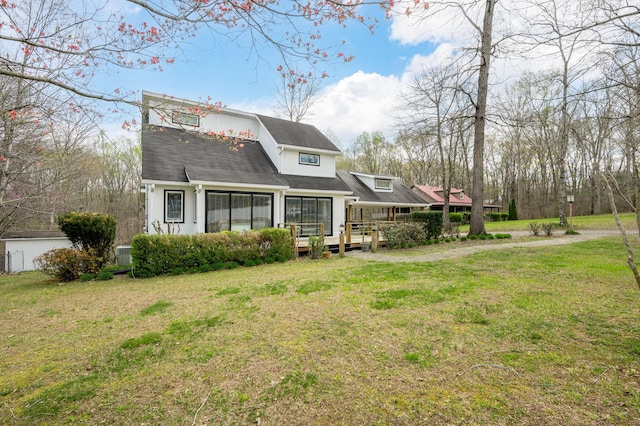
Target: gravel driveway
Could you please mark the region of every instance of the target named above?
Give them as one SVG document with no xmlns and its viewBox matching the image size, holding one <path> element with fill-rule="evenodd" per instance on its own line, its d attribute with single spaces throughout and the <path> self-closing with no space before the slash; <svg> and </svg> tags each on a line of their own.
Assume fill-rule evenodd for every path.
<svg viewBox="0 0 640 426">
<path fill-rule="evenodd" d="M 353 250 L 345 254 L 350 257 L 373 261 L 394 262 L 398 263 L 407 262 L 422 262 L 435 261 L 465 256 L 485 251 L 494 250 L 500 250 L 518 247 L 533 247 L 562 245 L 591 240 L 603 237 L 610 236 L 620 235 L 619 231 L 615 230 L 600 230 L 586 231 L 580 231 L 580 235 L 571 235 L 559 234 L 551 238 L 543 237 L 536 241 L 527 241 L 498 244 L 477 245 L 465 247 L 460 247 L 447 250 L 447 245 L 443 243 L 442 246 L 444 251 L 419 255 L 414 255 L 401 256 L 402 250 L 397 250 L 390 254 L 389 251 L 383 250 L 377 253 L 367 252 L 363 252 L 359 250 Z M 510 234 L 514 237 L 521 237 L 530 235 L 529 231 L 511 231 Z"/>
</svg>

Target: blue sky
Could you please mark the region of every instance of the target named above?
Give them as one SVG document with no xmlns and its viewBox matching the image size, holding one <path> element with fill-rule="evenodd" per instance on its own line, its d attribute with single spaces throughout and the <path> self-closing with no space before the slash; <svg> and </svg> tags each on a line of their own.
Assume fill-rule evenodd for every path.
<svg viewBox="0 0 640 426">
<path fill-rule="evenodd" d="M 338 46 L 345 40 L 339 51 L 356 56 L 350 63 L 337 59 L 329 63 L 319 65 L 318 72 L 326 71 L 330 77 L 321 80 L 321 92 L 314 110 L 304 121 L 335 135 L 342 146 L 346 147 L 362 132 L 383 131 L 390 135 L 393 127 L 390 110 L 402 76 L 417 55 L 428 55 L 437 46 L 424 40 L 406 40 L 393 36 L 394 20 L 385 20 L 379 8 L 372 8 L 373 15 L 380 21 L 373 35 L 364 25 L 349 23 L 346 28 L 333 23 L 320 27 L 323 44 Z M 144 90 L 194 100 L 210 98 L 214 101 L 219 101 L 230 108 L 274 116 L 276 88 L 281 79 L 276 69 L 282 62 L 277 53 L 269 49 L 260 49 L 260 56 L 223 39 L 214 44 L 209 34 L 204 33 L 188 43 L 176 55 L 176 63 L 163 66 L 163 72 L 133 70 L 100 76 L 100 84 L 107 90 L 116 87 L 138 91 Z M 139 11 L 129 9 L 125 19 L 142 19 Z"/>
<path fill-rule="evenodd" d="M 345 28 L 334 23 L 319 28 L 324 41 L 335 46 L 345 39 L 345 45 L 339 51 L 356 56 L 353 61 L 346 63 L 338 60 L 319 67 L 319 71 L 326 70 L 330 77 L 323 80 L 317 103 L 304 121 L 313 124 L 323 132 L 333 134 L 343 148 L 348 147 L 361 132 L 381 131 L 391 140 L 397 131 L 396 119 L 401 92 L 406 89 L 413 76 L 427 67 L 446 60 L 457 47 L 475 43 L 476 35 L 471 25 L 454 9 L 437 10 L 437 2 L 428 11 L 408 17 L 400 13 L 387 21 L 377 8 L 372 9 L 373 14 L 380 22 L 373 35 L 362 25 L 351 23 Z M 214 43 L 209 34 L 203 33 L 184 47 L 176 57 L 176 64 L 164 66 L 164 72 L 134 71 L 100 77 L 105 87 L 121 87 L 140 92 L 144 90 L 192 100 L 211 98 L 230 108 L 274 116 L 276 88 L 281 78 L 276 70 L 282 61 L 273 50 L 259 47 L 260 58 L 248 50 L 220 38 Z M 494 59 L 492 71 L 503 81 L 506 74 L 515 74 L 524 69 L 536 71 L 531 61 L 509 62 Z M 514 24 L 506 10 L 499 10 L 493 28 Z M 483 1 L 464 9 L 468 15 L 480 22 L 483 10 Z M 130 8 L 126 19 L 136 19 L 136 10 Z M 506 0 L 499 5 L 510 4 L 517 0 Z"/>
</svg>

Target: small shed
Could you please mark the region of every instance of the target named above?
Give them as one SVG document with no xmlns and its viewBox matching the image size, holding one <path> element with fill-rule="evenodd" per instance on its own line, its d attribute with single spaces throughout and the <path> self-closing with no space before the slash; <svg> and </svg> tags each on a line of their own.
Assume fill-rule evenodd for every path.
<svg viewBox="0 0 640 426">
<path fill-rule="evenodd" d="M 0 270 L 11 273 L 35 270 L 36 267 L 33 261 L 37 257 L 50 250 L 60 248 L 67 248 L 71 247 L 71 243 L 61 231 L 18 231 L 16 232 L 6 232 L 0 239 Z"/>
</svg>

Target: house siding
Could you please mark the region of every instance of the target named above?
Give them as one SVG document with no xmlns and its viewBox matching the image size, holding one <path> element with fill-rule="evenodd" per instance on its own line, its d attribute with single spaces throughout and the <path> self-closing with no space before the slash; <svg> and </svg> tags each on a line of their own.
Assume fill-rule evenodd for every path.
<svg viewBox="0 0 640 426">
<path fill-rule="evenodd" d="M 253 116 L 230 110 L 224 110 L 224 113 L 210 112 L 200 116 L 200 126 L 181 125 L 172 123 L 171 115 L 171 111 L 182 111 L 186 113 L 191 113 L 189 108 L 194 104 L 188 104 L 177 100 L 165 99 L 161 100 L 154 98 L 149 98 L 149 108 L 148 112 L 149 116 L 148 124 L 154 126 L 163 126 L 183 129 L 189 131 L 196 131 L 201 133 L 214 132 L 224 132 L 229 135 L 236 136 L 241 132 L 250 132 L 252 136 L 248 139 L 259 139 L 261 136 L 261 127 L 258 121 Z"/>
<path fill-rule="evenodd" d="M 320 154 L 320 162 L 319 166 L 302 164 L 299 163 L 299 155 L 301 152 L 306 153 L 315 153 L 311 151 L 284 149 L 280 155 L 281 159 L 281 173 L 286 174 L 303 176 L 324 177 L 331 178 L 335 177 L 335 156 L 332 155 Z"/>
</svg>

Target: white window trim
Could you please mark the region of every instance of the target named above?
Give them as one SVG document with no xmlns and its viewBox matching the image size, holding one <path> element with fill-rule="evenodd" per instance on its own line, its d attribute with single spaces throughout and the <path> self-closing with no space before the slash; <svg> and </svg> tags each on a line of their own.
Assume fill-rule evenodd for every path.
<svg viewBox="0 0 640 426">
<path fill-rule="evenodd" d="M 392 181 L 389 179 L 387 179 L 375 178 L 375 189 L 384 190 L 392 190 Z M 385 185 L 380 185 L 380 183 L 385 183 Z"/>
<path fill-rule="evenodd" d="M 185 202 L 185 192 L 182 190 L 164 190 L 164 223 L 184 223 Z M 179 194 L 180 196 L 181 209 L 180 214 L 180 219 L 170 219 L 168 216 L 168 198 L 170 194 Z"/>
<path fill-rule="evenodd" d="M 200 115 L 191 113 L 186 113 L 179 111 L 172 111 L 171 115 L 171 119 L 172 123 L 177 124 L 186 125 L 196 127 L 200 127 Z M 195 118 L 195 122 L 193 121 Z"/>
<path fill-rule="evenodd" d="M 307 153 L 299 152 L 299 164 L 306 165 L 316 166 L 320 166 L 320 155 L 318 154 Z M 317 160 L 316 162 L 304 161 L 303 160 L 303 155 L 307 158 L 316 158 Z"/>
</svg>

